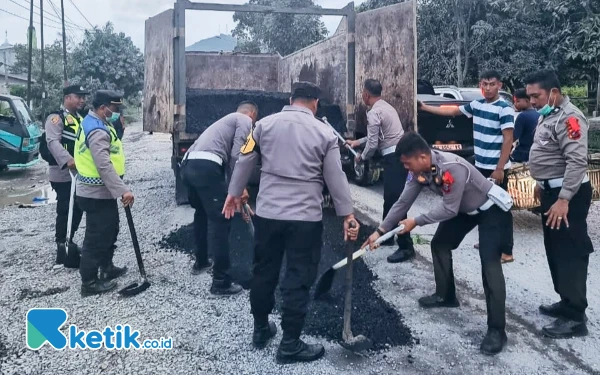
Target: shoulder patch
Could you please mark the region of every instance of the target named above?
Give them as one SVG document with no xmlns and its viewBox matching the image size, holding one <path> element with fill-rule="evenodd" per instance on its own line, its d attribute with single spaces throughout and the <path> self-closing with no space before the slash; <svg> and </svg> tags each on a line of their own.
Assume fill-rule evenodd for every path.
<svg viewBox="0 0 600 375">
<path fill-rule="evenodd" d="M 256 146 L 256 142 L 253 138 L 253 134 L 251 131 L 248 136 L 246 141 L 241 148 L 240 152 L 244 155 L 253 152 Z"/>
<path fill-rule="evenodd" d="M 445 171 L 442 177 L 442 188 L 443 192 L 448 193 L 451 191 L 451 186 L 452 186 L 454 182 L 454 178 L 449 171 Z"/>
<path fill-rule="evenodd" d="M 52 116 L 51 120 L 50 120 L 53 125 L 56 125 L 60 123 L 60 117 L 57 115 L 53 115 L 55 116 Z"/>
<path fill-rule="evenodd" d="M 579 140 L 581 137 L 581 126 L 577 117 L 571 116 L 566 120 L 567 132 L 568 138 L 574 140 Z"/>
</svg>

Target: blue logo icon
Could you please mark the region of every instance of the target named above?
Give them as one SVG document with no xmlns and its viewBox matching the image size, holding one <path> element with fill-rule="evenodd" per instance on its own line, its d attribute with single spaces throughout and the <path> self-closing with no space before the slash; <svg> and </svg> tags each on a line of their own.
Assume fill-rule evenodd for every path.
<svg viewBox="0 0 600 375">
<path fill-rule="evenodd" d="M 27 348 L 34 350 L 41 349 L 47 342 L 54 348 L 59 350 L 64 349 L 67 345 L 67 338 L 60 330 L 67 320 L 68 316 L 67 312 L 63 309 L 30 309 L 27 314 L 26 334 Z"/>
</svg>

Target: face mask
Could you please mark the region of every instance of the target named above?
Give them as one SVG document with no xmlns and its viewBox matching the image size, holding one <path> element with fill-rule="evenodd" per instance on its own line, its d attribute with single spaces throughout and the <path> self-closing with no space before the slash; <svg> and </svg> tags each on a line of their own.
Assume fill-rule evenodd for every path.
<svg viewBox="0 0 600 375">
<path fill-rule="evenodd" d="M 106 118 L 106 121 L 112 124 L 113 122 L 117 121 L 120 117 L 120 113 L 116 112 L 111 112 L 112 113 L 111 116 Z M 110 110 L 108 111 L 110 112 Z"/>
<path fill-rule="evenodd" d="M 552 112 L 555 108 L 554 103 L 551 105 L 549 104 L 550 100 L 550 97 L 549 100 L 547 104 L 545 106 L 538 110 L 538 113 L 542 116 L 547 116 L 552 113 Z"/>
</svg>

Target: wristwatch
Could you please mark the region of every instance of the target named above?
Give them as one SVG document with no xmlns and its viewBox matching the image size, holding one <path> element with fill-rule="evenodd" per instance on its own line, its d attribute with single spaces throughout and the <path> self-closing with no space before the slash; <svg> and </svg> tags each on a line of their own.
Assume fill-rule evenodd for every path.
<svg viewBox="0 0 600 375">
<path fill-rule="evenodd" d="M 381 236 L 385 235 L 384 234 L 383 230 L 382 232 L 381 229 L 377 228 L 376 232 Z"/>
</svg>

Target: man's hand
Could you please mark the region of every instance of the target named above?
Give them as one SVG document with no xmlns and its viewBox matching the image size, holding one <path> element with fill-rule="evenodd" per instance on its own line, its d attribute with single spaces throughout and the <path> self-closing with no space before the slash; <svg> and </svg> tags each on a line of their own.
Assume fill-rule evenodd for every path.
<svg viewBox="0 0 600 375">
<path fill-rule="evenodd" d="M 132 192 L 128 192 L 124 194 L 121 199 L 123 206 L 125 207 L 129 206 L 130 207 L 133 205 L 134 201 L 134 196 Z"/>
<path fill-rule="evenodd" d="M 242 205 L 241 197 L 235 197 L 231 195 L 228 194 L 223 208 L 222 213 L 224 215 L 226 219 L 230 219 L 234 216 L 236 211 L 240 213 Z"/>
<path fill-rule="evenodd" d="M 248 204 L 244 203 L 244 208 L 242 211 L 242 216 L 245 222 L 248 223 L 250 222 L 251 218 L 251 216 L 254 216 L 255 214 L 254 212 Z"/>
<path fill-rule="evenodd" d="M 491 174 L 490 178 L 492 178 L 497 185 L 501 185 L 504 180 L 505 171 L 501 169 L 497 169 Z"/>
<path fill-rule="evenodd" d="M 414 218 L 407 218 L 407 219 L 400 222 L 399 225 L 404 225 L 404 229 L 403 229 L 397 234 L 400 235 L 401 235 L 412 231 L 416 226 L 416 222 Z"/>
<path fill-rule="evenodd" d="M 355 158 L 355 162 L 357 163 L 361 162 L 362 158 L 361 154 L 359 152 Z"/>
<path fill-rule="evenodd" d="M 360 141 L 358 140 L 346 140 L 345 144 L 348 145 L 353 148 L 356 148 L 360 146 Z"/>
<path fill-rule="evenodd" d="M 540 186 L 536 183 L 534 189 L 534 198 L 537 202 L 541 202 L 541 190 L 542 190 Z"/>
<path fill-rule="evenodd" d="M 417 100 L 417 109 L 420 110 L 424 110 L 424 104 L 419 100 Z"/>
<path fill-rule="evenodd" d="M 74 159 L 70 159 L 67 163 L 67 168 L 71 170 L 76 170 L 76 165 Z"/>
<path fill-rule="evenodd" d="M 378 248 L 381 245 L 379 244 L 374 243 L 381 237 L 378 232 L 373 232 L 375 233 L 371 234 L 361 247 L 362 250 L 368 246 L 371 251 L 373 251 Z"/>
<path fill-rule="evenodd" d="M 553 229 L 559 229 L 563 221 L 567 228 L 569 227 L 569 224 L 567 216 L 569 208 L 569 201 L 562 199 L 558 199 L 555 204 L 551 207 L 549 211 L 543 215 L 548 216 L 548 218 L 546 225 Z"/>
<path fill-rule="evenodd" d="M 357 239 L 360 227 L 359 223 L 358 222 L 355 218 L 353 214 L 351 214 L 345 217 L 343 227 L 344 225 L 344 241 L 354 241 Z M 350 222 L 351 223 L 353 223 L 353 227 L 351 228 Z"/>
<path fill-rule="evenodd" d="M 249 194 L 247 190 L 248 189 L 244 189 L 243 194 L 242 192 L 241 200 L 242 204 L 246 204 L 249 198 Z"/>
</svg>

